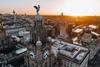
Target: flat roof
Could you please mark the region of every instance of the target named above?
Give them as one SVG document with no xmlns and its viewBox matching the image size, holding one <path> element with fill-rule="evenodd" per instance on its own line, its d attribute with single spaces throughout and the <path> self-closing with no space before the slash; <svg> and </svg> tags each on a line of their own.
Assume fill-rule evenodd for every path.
<svg viewBox="0 0 100 67">
<path fill-rule="evenodd" d="M 58 52 L 60 56 L 61 56 L 73 62 L 80 64 L 83 62 L 81 61 L 85 61 L 84 60 L 87 56 L 89 54 L 89 50 L 86 48 L 79 46 L 67 43 L 68 44 L 64 44 L 64 46 L 60 48 L 59 52 Z"/>
<path fill-rule="evenodd" d="M 88 49 L 81 46 L 76 45 L 72 44 L 62 41 L 56 40 L 58 39 L 53 39 L 53 41 L 52 40 L 51 38 L 52 43 L 53 42 L 53 46 L 51 47 L 57 48 L 53 50 L 55 50 L 59 53 L 57 55 L 61 57 L 69 60 L 76 63 L 81 64 L 82 62 L 82 60 L 83 62 L 85 58 L 86 58 L 90 51 Z M 55 41 L 55 42 L 54 43 L 54 41 Z"/>
</svg>

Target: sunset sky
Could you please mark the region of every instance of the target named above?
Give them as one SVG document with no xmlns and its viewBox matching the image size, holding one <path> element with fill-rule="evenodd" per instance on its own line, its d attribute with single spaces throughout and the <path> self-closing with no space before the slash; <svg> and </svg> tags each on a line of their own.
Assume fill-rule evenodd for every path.
<svg viewBox="0 0 100 67">
<path fill-rule="evenodd" d="M 13 10 L 15 10 L 17 14 L 26 14 L 24 13 L 28 14 L 32 14 L 31 15 L 35 14 L 33 6 L 36 5 L 40 4 L 41 8 L 40 14 L 47 15 L 60 15 L 62 12 L 66 15 L 75 15 L 73 16 L 81 15 L 79 16 L 83 15 L 81 16 L 86 15 L 99 15 L 100 17 L 100 0 L 0 0 L 0 13 L 12 13 Z"/>
</svg>

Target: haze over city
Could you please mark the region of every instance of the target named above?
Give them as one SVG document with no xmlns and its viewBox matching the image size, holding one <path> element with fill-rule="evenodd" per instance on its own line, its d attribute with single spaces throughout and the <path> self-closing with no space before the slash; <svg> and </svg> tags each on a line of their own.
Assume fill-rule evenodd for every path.
<svg viewBox="0 0 100 67">
<path fill-rule="evenodd" d="M 63 11 L 64 15 L 80 16 L 85 16 L 89 15 L 89 16 L 93 15 L 92 16 L 96 15 L 100 16 L 100 0 L 62 0 L 64 1 L 60 0 L 0 0 L 0 13 L 4 14 L 7 13 L 7 14 L 9 13 L 11 14 L 13 10 L 15 10 L 17 14 L 25 14 L 34 15 L 35 13 L 33 7 L 35 5 L 36 5 L 40 4 L 42 9 L 41 8 L 40 14 L 45 15 L 60 15 Z"/>
</svg>

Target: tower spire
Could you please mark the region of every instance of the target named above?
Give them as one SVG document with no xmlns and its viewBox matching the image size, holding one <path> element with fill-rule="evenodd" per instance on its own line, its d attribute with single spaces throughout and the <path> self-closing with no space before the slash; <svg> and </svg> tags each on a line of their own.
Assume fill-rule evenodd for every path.
<svg viewBox="0 0 100 67">
<path fill-rule="evenodd" d="M 16 14 L 15 10 L 13 10 L 14 22 L 16 19 Z"/>
</svg>

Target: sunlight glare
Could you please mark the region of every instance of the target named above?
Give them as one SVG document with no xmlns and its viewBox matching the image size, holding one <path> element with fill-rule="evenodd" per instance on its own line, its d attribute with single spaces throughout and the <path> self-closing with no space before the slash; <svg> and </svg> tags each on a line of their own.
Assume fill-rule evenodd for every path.
<svg viewBox="0 0 100 67">
<path fill-rule="evenodd" d="M 78 16 L 91 15 L 95 14 L 95 10 L 99 9 L 97 8 L 99 7 L 95 4 L 97 3 L 92 0 L 71 0 L 63 7 L 64 9 L 62 10 L 66 11 L 66 15 L 67 13 L 71 15 Z"/>
</svg>

